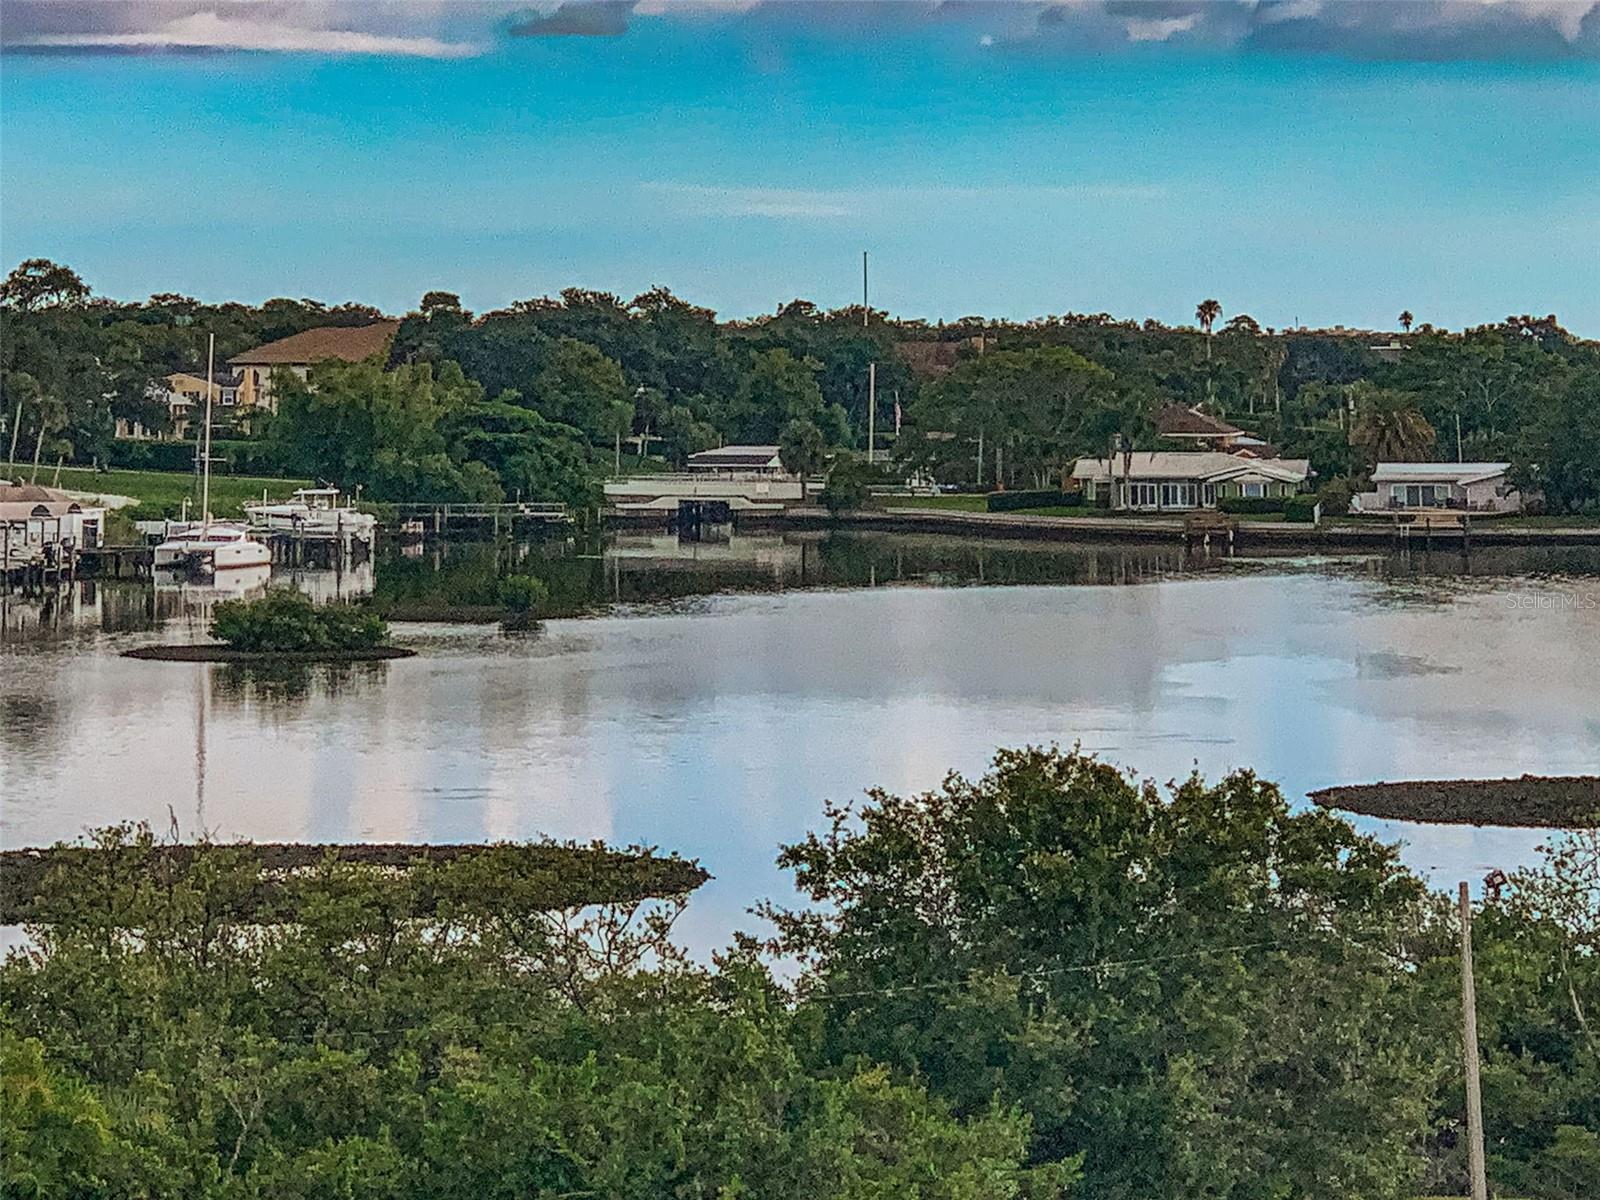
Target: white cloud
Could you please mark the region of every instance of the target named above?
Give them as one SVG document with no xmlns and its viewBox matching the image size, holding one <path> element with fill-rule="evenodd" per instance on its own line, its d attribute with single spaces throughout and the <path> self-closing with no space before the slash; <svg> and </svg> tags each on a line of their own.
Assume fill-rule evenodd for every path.
<svg viewBox="0 0 1600 1200">
<path fill-rule="evenodd" d="M 1165 192 L 1160 186 L 1129 183 L 1089 183 L 1074 185 L 947 187 L 938 186 L 876 189 L 798 189 L 755 187 L 731 187 L 652 181 L 642 184 L 642 189 L 663 199 L 682 216 L 754 217 L 776 219 L 836 219 L 884 213 L 902 214 L 911 207 L 978 203 L 985 204 L 1043 202 L 1132 201 L 1159 199 Z"/>
<path fill-rule="evenodd" d="M 1177 34 L 1187 32 L 1193 29 L 1199 20 L 1199 13 L 1192 13 L 1185 16 L 1153 19 L 1141 18 L 1129 18 L 1126 23 L 1128 39 L 1132 42 L 1163 42 Z"/>
<path fill-rule="evenodd" d="M 244 19 L 207 10 L 175 19 L 151 29 L 131 32 L 94 32 L 39 35 L 12 43 L 20 46 L 51 47 L 89 51 L 202 50 L 402 56 L 444 59 L 471 57 L 482 52 L 483 47 L 469 43 L 444 41 L 430 36 L 401 36 L 349 30 L 314 28 L 269 20 Z"/>
</svg>

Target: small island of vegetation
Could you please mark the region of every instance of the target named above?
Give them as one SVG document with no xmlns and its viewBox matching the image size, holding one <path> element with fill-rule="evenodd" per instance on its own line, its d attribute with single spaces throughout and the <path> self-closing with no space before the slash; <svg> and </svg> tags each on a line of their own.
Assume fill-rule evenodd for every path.
<svg viewBox="0 0 1600 1200">
<path fill-rule="evenodd" d="M 293 588 L 272 588 L 258 599 L 221 601 L 214 610 L 210 631 L 220 644 L 160 645 L 141 647 L 124 653 L 129 657 L 167 661 L 212 662 L 340 662 L 371 661 L 413 656 L 414 651 L 388 643 L 389 629 L 383 618 L 369 611 L 343 604 L 317 605 L 311 598 Z"/>
</svg>

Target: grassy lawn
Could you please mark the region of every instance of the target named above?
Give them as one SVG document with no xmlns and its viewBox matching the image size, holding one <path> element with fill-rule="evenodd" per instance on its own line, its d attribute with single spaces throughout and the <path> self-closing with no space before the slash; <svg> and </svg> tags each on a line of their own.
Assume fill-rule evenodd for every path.
<svg viewBox="0 0 1600 1200">
<path fill-rule="evenodd" d="M 88 468 L 62 468 L 58 486 L 71 490 L 108 495 L 130 496 L 139 501 L 171 509 L 175 516 L 185 497 L 197 500 L 195 480 L 189 472 L 172 472 L 117 470 L 98 472 Z M 260 500 L 264 488 L 270 498 L 286 498 L 297 488 L 311 485 L 305 480 L 213 475 L 211 482 L 211 505 L 213 514 L 219 517 L 242 517 L 244 502 Z M 38 482 L 48 485 L 54 477 L 54 471 L 41 468 Z"/>
<path fill-rule="evenodd" d="M 883 501 L 884 507 L 890 509 L 918 509 L 985 512 L 987 503 L 986 496 L 979 494 L 952 494 L 926 497 L 904 496 L 885 497 Z"/>
</svg>

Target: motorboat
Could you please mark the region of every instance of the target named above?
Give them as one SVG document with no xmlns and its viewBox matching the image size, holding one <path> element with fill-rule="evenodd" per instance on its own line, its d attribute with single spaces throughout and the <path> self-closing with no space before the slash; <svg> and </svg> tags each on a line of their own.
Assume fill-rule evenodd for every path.
<svg viewBox="0 0 1600 1200">
<path fill-rule="evenodd" d="M 241 568 L 271 567 L 271 551 L 267 545 L 251 538 L 249 529 L 241 523 L 209 521 L 168 524 L 166 537 L 153 551 L 153 566 L 158 569 L 210 573 Z"/>
<path fill-rule="evenodd" d="M 341 502 L 341 494 L 337 488 L 307 488 L 297 490 L 289 500 L 245 505 L 251 528 L 271 533 L 283 532 L 316 538 L 350 539 L 370 544 L 375 539 L 376 517 Z"/>
</svg>

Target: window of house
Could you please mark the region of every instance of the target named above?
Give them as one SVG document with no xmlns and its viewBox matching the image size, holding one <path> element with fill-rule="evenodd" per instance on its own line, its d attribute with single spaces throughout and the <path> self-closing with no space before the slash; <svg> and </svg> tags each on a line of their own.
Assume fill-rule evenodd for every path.
<svg viewBox="0 0 1600 1200">
<path fill-rule="evenodd" d="M 1130 505 L 1136 507 L 1155 507 L 1158 502 L 1158 488 L 1156 484 L 1150 483 L 1131 483 L 1130 488 Z"/>
<path fill-rule="evenodd" d="M 1258 482 L 1246 482 L 1241 485 L 1242 495 L 1247 498 L 1262 498 L 1264 489 L 1262 484 Z"/>
<path fill-rule="evenodd" d="M 1161 506 L 1173 508 L 1182 507 L 1194 507 L 1194 485 L 1189 483 L 1178 483 L 1174 482 L 1161 484 Z"/>
</svg>

